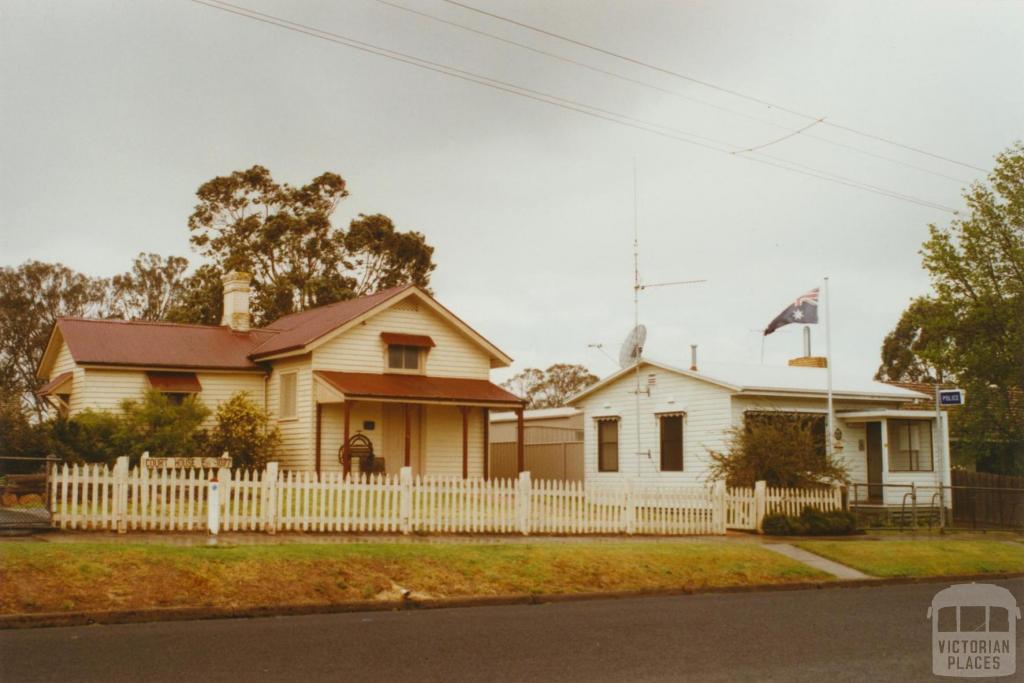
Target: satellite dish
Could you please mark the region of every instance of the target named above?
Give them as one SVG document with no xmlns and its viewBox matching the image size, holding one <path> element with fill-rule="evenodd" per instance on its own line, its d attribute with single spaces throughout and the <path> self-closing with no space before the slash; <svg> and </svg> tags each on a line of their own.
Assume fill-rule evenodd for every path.
<svg viewBox="0 0 1024 683">
<path fill-rule="evenodd" d="M 619 363 L 620 367 L 625 368 L 631 366 L 640 360 L 644 343 L 646 339 L 646 329 L 644 325 L 636 325 L 627 336 L 621 348 L 619 359 Z"/>
</svg>

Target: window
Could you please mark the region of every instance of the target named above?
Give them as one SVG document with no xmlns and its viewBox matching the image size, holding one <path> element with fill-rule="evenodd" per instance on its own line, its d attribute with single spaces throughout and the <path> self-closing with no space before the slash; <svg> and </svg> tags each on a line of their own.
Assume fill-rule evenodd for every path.
<svg viewBox="0 0 1024 683">
<path fill-rule="evenodd" d="M 177 406 L 181 406 L 190 394 L 181 392 L 163 392 L 162 395 L 167 399 L 170 404 Z"/>
<path fill-rule="evenodd" d="M 931 423 L 926 420 L 888 420 L 889 470 L 893 472 L 926 471 L 932 471 L 932 446 Z"/>
<path fill-rule="evenodd" d="M 682 414 L 659 416 L 660 434 L 660 471 L 683 471 L 683 418 Z"/>
<path fill-rule="evenodd" d="M 388 368 L 394 370 L 419 370 L 420 366 L 420 355 L 421 349 L 417 346 L 390 344 L 388 348 L 387 361 L 388 359 Z"/>
<path fill-rule="evenodd" d="M 291 372 L 280 375 L 280 386 L 279 417 L 283 419 L 296 417 L 297 393 L 297 373 Z"/>
<path fill-rule="evenodd" d="M 614 419 L 598 420 L 598 472 L 617 472 L 619 468 L 618 420 Z"/>
</svg>

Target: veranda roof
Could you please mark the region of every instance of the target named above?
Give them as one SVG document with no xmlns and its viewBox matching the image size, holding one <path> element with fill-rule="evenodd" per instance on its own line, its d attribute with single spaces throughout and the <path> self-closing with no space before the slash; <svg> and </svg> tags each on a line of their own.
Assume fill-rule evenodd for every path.
<svg viewBox="0 0 1024 683">
<path fill-rule="evenodd" d="M 521 399 L 487 380 L 435 377 L 419 375 L 360 373 L 329 371 L 315 371 L 315 375 L 347 398 L 358 399 L 382 399 L 448 403 L 466 405 L 490 405 L 519 408 L 524 404 Z"/>
</svg>

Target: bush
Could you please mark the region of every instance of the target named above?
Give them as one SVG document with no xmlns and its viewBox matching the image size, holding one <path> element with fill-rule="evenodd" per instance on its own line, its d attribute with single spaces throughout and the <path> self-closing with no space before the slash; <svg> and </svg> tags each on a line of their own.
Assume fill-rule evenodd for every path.
<svg viewBox="0 0 1024 683">
<path fill-rule="evenodd" d="M 118 434 L 121 422 L 119 416 L 108 412 L 85 410 L 71 418 L 60 416 L 47 423 L 49 438 L 55 455 L 66 462 L 75 464 L 86 463 L 103 463 L 112 465 L 121 453 L 118 443 Z"/>
<path fill-rule="evenodd" d="M 210 415 L 210 411 L 195 395 L 189 395 L 179 403 L 175 403 L 157 390 L 148 390 L 142 400 L 126 400 L 122 402 L 118 428 L 115 438 L 115 445 L 122 455 L 129 455 L 134 466 L 144 451 L 155 457 L 186 457 L 203 455 L 207 450 L 207 435 L 201 428 L 203 422 Z"/>
<path fill-rule="evenodd" d="M 843 511 L 823 512 L 807 506 L 798 517 L 776 514 L 766 515 L 763 521 L 763 531 L 769 535 L 826 535 L 830 536 L 854 534 L 857 530 L 856 519 L 851 513 Z"/>
<path fill-rule="evenodd" d="M 728 429 L 728 447 L 726 453 L 708 449 L 711 465 L 709 478 L 713 480 L 724 479 L 729 486 L 754 486 L 756 481 L 765 480 L 769 486 L 803 488 L 812 487 L 823 482 L 845 480 L 849 474 L 841 461 L 827 455 L 820 417 L 774 411 L 768 411 L 758 416 L 747 415 L 745 426 Z"/>
<path fill-rule="evenodd" d="M 232 458 L 234 467 L 263 467 L 268 460 L 272 459 L 280 443 L 280 433 L 275 424 L 271 425 L 269 415 L 250 399 L 247 393 L 239 392 L 219 406 L 216 413 L 217 423 L 209 436 L 208 451 L 216 457 L 226 451 Z"/>
<path fill-rule="evenodd" d="M 172 457 L 206 455 L 207 435 L 200 427 L 210 412 L 197 398 L 190 396 L 178 404 L 156 391 L 148 391 L 141 400 L 124 400 L 119 413 L 85 410 L 72 417 L 57 417 L 46 424 L 49 442 L 55 455 L 70 463 L 102 463 L 113 465 L 119 456 L 127 455 L 134 467 L 144 451 L 156 457 Z"/>
</svg>

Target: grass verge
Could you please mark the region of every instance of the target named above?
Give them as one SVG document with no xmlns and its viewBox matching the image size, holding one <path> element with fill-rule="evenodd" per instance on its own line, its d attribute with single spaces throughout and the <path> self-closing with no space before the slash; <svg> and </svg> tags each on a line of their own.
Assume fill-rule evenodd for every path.
<svg viewBox="0 0 1024 683">
<path fill-rule="evenodd" d="M 219 607 L 238 608 L 398 599 L 404 587 L 421 599 L 478 596 L 708 588 L 739 585 L 795 583 L 828 580 L 832 577 L 754 545 L 713 543 L 618 544 L 606 543 L 475 545 L 358 544 L 176 547 L 160 545 L 87 543 L 67 544 L 7 542 L 0 545 L 0 614 L 136 609 L 160 607 Z"/>
<path fill-rule="evenodd" d="M 918 577 L 977 574 L 1024 571 L 1024 545 L 1005 541 L 975 540 L 939 540 L 922 539 L 902 541 L 802 541 L 795 544 L 803 549 L 877 577 Z"/>
</svg>

